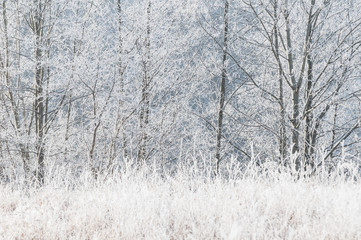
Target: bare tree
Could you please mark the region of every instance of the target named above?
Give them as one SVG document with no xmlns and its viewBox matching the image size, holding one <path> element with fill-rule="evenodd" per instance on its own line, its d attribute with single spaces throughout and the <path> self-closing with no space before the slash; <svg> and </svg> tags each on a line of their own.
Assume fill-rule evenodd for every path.
<svg viewBox="0 0 361 240">
<path fill-rule="evenodd" d="M 223 47 L 222 66 L 221 73 L 220 94 L 218 114 L 217 128 L 216 139 L 216 155 L 215 153 L 216 161 L 216 170 L 217 174 L 219 171 L 219 167 L 221 160 L 220 152 L 221 148 L 222 130 L 223 121 L 224 109 L 226 95 L 226 91 L 227 69 L 227 64 L 228 38 L 228 30 L 229 26 L 228 19 L 229 4 L 228 0 L 225 0 L 224 11 L 224 19 L 223 42 Z"/>
<path fill-rule="evenodd" d="M 336 3 L 332 4 L 327 1 L 318 4 L 315 0 L 305 1 L 284 1 L 272 0 L 265 4 L 254 1 L 243 1 L 254 17 L 250 19 L 250 23 L 267 43 L 268 44 L 253 44 L 252 48 L 257 45 L 272 52 L 273 58 L 273 63 L 278 72 L 278 97 L 275 90 L 269 90 L 265 88 L 260 77 L 248 70 L 253 68 L 245 66 L 240 66 L 241 70 L 246 74 L 252 84 L 279 104 L 280 128 L 278 136 L 279 142 L 279 152 L 281 159 L 285 158 L 287 142 L 292 146 L 292 154 L 299 155 L 296 159 L 295 167 L 298 172 L 301 166 L 315 168 L 315 155 L 318 143 L 322 135 L 322 125 L 326 126 L 329 111 L 331 107 L 337 105 L 340 91 L 350 79 L 354 71 L 352 66 L 359 52 L 360 43 L 353 40 L 354 36 L 360 25 L 360 18 L 355 18 L 331 32 L 325 33 L 325 27 L 333 25 L 332 21 L 337 21 L 338 17 L 351 14 L 349 7 L 343 12 L 338 12 Z M 258 42 L 257 35 L 251 34 Z M 290 97 L 285 99 L 285 94 Z M 285 106 L 290 106 L 289 111 Z M 346 51 L 349 56 L 345 57 Z M 326 56 L 323 60 L 321 56 Z"/>
</svg>

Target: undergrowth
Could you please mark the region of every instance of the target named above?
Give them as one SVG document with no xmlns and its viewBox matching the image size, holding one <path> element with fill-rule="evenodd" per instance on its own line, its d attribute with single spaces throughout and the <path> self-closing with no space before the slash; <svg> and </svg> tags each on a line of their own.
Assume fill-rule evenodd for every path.
<svg viewBox="0 0 361 240">
<path fill-rule="evenodd" d="M 332 170 L 322 166 L 316 170 L 308 169 L 298 173 L 271 161 L 258 162 L 254 161 L 244 165 L 233 160 L 223 164 L 222 170 L 217 176 L 205 162 L 193 160 L 182 165 L 165 168 L 155 163 L 139 168 L 130 164 L 116 170 L 111 174 L 101 174 L 96 181 L 90 171 L 72 172 L 63 167 L 54 167 L 49 169 L 44 187 L 24 186 L 19 180 L 0 185 L 0 239 L 180 239 L 361 239 L 361 190 L 357 165 L 345 161 L 335 166 Z"/>
</svg>

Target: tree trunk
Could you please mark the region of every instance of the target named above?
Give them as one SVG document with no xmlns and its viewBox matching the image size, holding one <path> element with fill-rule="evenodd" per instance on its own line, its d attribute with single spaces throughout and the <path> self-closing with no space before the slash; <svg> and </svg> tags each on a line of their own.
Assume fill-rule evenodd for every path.
<svg viewBox="0 0 361 240">
<path fill-rule="evenodd" d="M 288 164 L 285 162 L 286 154 L 287 143 L 286 128 L 285 107 L 284 102 L 284 96 L 283 75 L 282 77 L 283 71 L 280 59 L 280 58 L 279 35 L 277 19 L 278 19 L 278 1 L 276 0 L 274 3 L 274 28 L 273 32 L 274 36 L 274 41 L 275 55 L 278 66 L 278 76 L 279 92 L 279 96 L 278 100 L 280 109 L 279 116 L 280 121 L 279 134 L 279 146 L 280 164 L 285 166 Z"/>
<path fill-rule="evenodd" d="M 43 8 L 42 1 L 34 0 L 34 3 L 36 7 L 33 25 L 33 30 L 35 34 L 36 39 L 35 44 L 35 61 L 36 59 L 35 68 L 35 111 L 36 133 L 36 148 L 37 168 L 36 175 L 39 186 L 44 184 L 44 174 L 45 170 L 44 155 L 44 120 L 46 115 L 45 111 L 43 91 L 44 65 L 43 67 L 42 61 L 43 53 L 42 49 L 43 37 Z"/>
<path fill-rule="evenodd" d="M 223 125 L 223 119 L 224 109 L 226 90 L 227 68 L 226 61 L 227 61 L 228 41 L 229 20 L 228 19 L 229 4 L 228 0 L 225 0 L 224 13 L 224 24 L 223 41 L 223 45 L 222 68 L 221 77 L 220 90 L 220 94 L 218 114 L 218 118 L 216 136 L 216 155 L 215 153 L 216 161 L 216 172 L 218 175 L 219 171 L 219 167 L 221 160 L 220 152 L 221 150 L 222 129 Z"/>
<path fill-rule="evenodd" d="M 139 119 L 140 125 L 139 123 L 140 129 L 140 137 L 138 155 L 137 157 L 138 165 L 139 166 L 145 163 L 147 156 L 147 150 L 148 140 L 147 127 L 149 123 L 149 107 L 150 101 L 149 97 L 150 77 L 150 42 L 151 26 L 150 28 L 151 1 L 149 0 L 147 8 L 147 29 L 145 42 L 146 54 L 145 59 L 143 62 L 143 71 L 142 91 L 141 106 Z"/>
<path fill-rule="evenodd" d="M 118 100 L 117 111 L 113 133 L 109 149 L 109 155 L 108 166 L 107 168 L 109 173 L 112 173 L 114 168 L 114 161 L 117 155 L 117 140 L 122 129 L 123 130 L 122 135 L 122 147 L 123 157 L 126 158 L 127 156 L 127 143 L 124 126 L 124 119 L 122 119 L 123 107 L 124 104 L 122 99 Z M 118 87 L 119 89 L 117 93 L 121 99 L 124 94 L 123 66 L 122 57 L 123 51 L 123 47 L 122 24 L 122 9 L 121 0 L 118 0 L 117 3 L 118 25 L 118 82 Z"/>
<path fill-rule="evenodd" d="M 285 16 L 286 30 L 287 59 L 289 71 L 290 79 L 291 77 L 292 100 L 292 115 L 291 119 L 292 131 L 292 154 L 298 155 L 299 151 L 299 111 L 300 103 L 299 94 L 300 88 L 299 83 L 296 79 L 295 75 L 294 62 L 293 49 L 292 47 L 291 32 L 288 8 L 288 1 L 286 0 L 285 6 L 286 8 L 284 15 Z M 297 156 L 295 161 L 296 167 L 296 171 L 299 171 L 301 166 L 300 158 Z"/>
<path fill-rule="evenodd" d="M 313 131 L 313 111 L 312 107 L 313 97 L 312 91 L 313 79 L 313 63 L 309 54 L 308 59 L 308 74 L 306 88 L 306 92 L 305 121 L 305 130 L 304 151 L 304 165 L 305 169 L 309 166 L 313 167 L 314 166 L 313 161 L 313 157 L 314 147 L 312 143 Z"/>
</svg>

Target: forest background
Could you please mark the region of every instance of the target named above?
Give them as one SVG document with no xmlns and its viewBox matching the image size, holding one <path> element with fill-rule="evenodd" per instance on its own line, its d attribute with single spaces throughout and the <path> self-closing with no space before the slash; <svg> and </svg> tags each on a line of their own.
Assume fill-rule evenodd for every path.
<svg viewBox="0 0 361 240">
<path fill-rule="evenodd" d="M 172 169 L 181 163 L 198 161 L 199 168 L 211 168 L 215 175 L 223 170 L 233 158 L 241 169 L 254 159 L 259 167 L 265 162 L 271 162 L 286 169 L 301 170 L 313 170 L 322 165 L 330 171 L 342 160 L 360 164 L 361 69 L 361 0 L 213 0 L 129 0 L 125 1 L 77 0 L 1 0 L 0 36 L 0 175 L 2 180 L 42 184 L 62 166 L 75 177 L 84 171 L 92 171 L 93 178 L 114 173 L 128 164 L 139 166 L 156 162 L 163 169 Z"/>
</svg>

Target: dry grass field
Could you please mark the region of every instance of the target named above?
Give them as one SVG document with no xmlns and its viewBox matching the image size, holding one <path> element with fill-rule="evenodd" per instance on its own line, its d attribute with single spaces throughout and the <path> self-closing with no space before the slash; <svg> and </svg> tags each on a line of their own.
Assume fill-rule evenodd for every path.
<svg viewBox="0 0 361 240">
<path fill-rule="evenodd" d="M 246 174 L 236 177 L 220 177 L 214 178 L 198 176 L 195 169 L 184 169 L 171 177 L 144 170 L 138 173 L 132 172 L 125 174 L 120 178 L 95 183 L 90 181 L 90 176 L 84 175 L 78 186 L 71 187 L 62 181 L 54 179 L 41 189 L 32 188 L 24 190 L 10 184 L 0 186 L 0 239 L 40 239 L 44 240 L 59 239 L 301 239 L 361 239 L 361 184 L 353 180 L 346 180 L 343 174 L 330 178 L 314 178 L 295 181 L 289 174 L 268 176 L 260 174 Z"/>
</svg>

